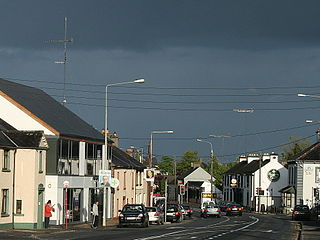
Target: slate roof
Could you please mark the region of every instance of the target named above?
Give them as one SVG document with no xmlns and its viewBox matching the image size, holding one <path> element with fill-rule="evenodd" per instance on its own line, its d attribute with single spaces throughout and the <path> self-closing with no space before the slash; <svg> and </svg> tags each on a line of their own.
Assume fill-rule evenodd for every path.
<svg viewBox="0 0 320 240">
<path fill-rule="evenodd" d="M 0 130 L 16 130 L 16 129 L 2 119 L 0 117 Z"/>
<path fill-rule="evenodd" d="M 112 165 L 116 168 L 117 168 L 136 169 L 141 171 L 146 168 L 144 165 L 129 155 L 125 152 L 118 148 L 114 146 L 112 146 Z"/>
<path fill-rule="evenodd" d="M 289 162 L 300 160 L 309 160 L 320 161 L 320 142 L 316 142 L 316 143 L 307 148 L 290 158 L 288 161 Z"/>
<path fill-rule="evenodd" d="M 39 148 L 40 142 L 43 136 L 43 132 L 41 131 L 26 131 L 10 130 L 8 131 L 1 131 L 0 134 L 0 146 L 3 147 L 22 148 L 26 148 L 30 149 L 35 148 Z"/>
<path fill-rule="evenodd" d="M 8 81 L 0 78 L 0 90 L 19 104 L 25 108 L 34 115 L 43 121 L 57 131 L 60 135 L 64 136 L 87 139 L 98 140 L 104 141 L 104 136 L 97 130 L 83 120 L 67 108 L 58 102 L 53 98 L 41 90 L 36 88 Z"/>
<path fill-rule="evenodd" d="M 259 160 L 252 160 L 248 165 L 247 161 L 243 161 L 239 163 L 230 169 L 226 172 L 225 171 L 225 175 L 239 174 L 242 175 L 252 174 L 258 170 L 260 165 Z M 261 168 L 270 162 L 270 160 L 263 160 L 265 161 L 261 162 Z"/>
</svg>

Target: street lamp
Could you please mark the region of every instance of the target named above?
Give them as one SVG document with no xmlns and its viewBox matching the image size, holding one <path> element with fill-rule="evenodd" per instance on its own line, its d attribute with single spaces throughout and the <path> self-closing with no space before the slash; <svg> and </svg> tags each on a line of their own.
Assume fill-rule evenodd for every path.
<svg viewBox="0 0 320 240">
<path fill-rule="evenodd" d="M 150 154 L 149 165 L 150 169 L 152 167 L 153 153 L 153 134 L 171 134 L 174 132 L 171 130 L 168 130 L 164 131 L 151 131 L 150 142 Z M 153 191 L 151 192 L 150 190 L 150 206 L 154 205 L 153 204 L 152 197 L 153 199 Z M 166 208 L 167 201 L 166 197 L 165 200 L 165 206 Z M 151 183 L 147 185 L 149 186 L 151 190 Z"/>
<path fill-rule="evenodd" d="M 316 98 L 320 98 L 320 96 L 319 95 L 315 95 L 309 94 L 298 93 L 297 96 L 300 97 L 309 97 Z"/>
<path fill-rule="evenodd" d="M 134 152 L 135 149 L 138 153 L 139 155 L 140 160 L 139 158 L 140 163 L 142 163 L 143 159 L 143 153 L 144 149 L 145 148 L 141 147 L 130 146 L 131 150 L 132 148 Z"/>
<path fill-rule="evenodd" d="M 222 138 L 222 163 L 224 160 L 224 142 L 225 138 L 230 138 L 233 136 L 223 135 L 215 135 L 211 134 L 213 135 L 209 135 L 210 137 L 215 138 Z"/>
<path fill-rule="evenodd" d="M 201 142 L 208 143 L 210 146 L 210 155 L 212 163 L 211 164 L 211 175 L 210 173 L 211 177 L 211 200 L 213 200 L 213 156 L 214 158 L 213 151 L 213 146 L 211 142 L 201 139 L 196 139 L 196 141 Z"/>
<path fill-rule="evenodd" d="M 144 83 L 145 79 L 137 79 L 133 81 L 132 81 L 116 83 L 111 84 L 107 84 L 105 90 L 105 117 L 104 148 L 104 156 L 102 164 L 102 169 L 105 170 L 109 170 L 111 166 L 111 161 L 109 164 L 108 156 L 109 158 L 108 149 L 108 94 L 108 88 L 112 86 L 116 86 L 121 85 L 139 83 Z M 111 215 L 111 204 L 112 206 L 111 197 L 111 190 L 109 185 L 108 188 L 108 194 L 106 192 L 106 186 L 104 186 L 103 208 L 103 226 L 106 226 L 107 216 L 107 214 L 110 219 Z"/>
<path fill-rule="evenodd" d="M 245 113 L 244 122 L 244 130 L 245 134 L 247 130 L 247 126 L 246 119 L 247 121 L 246 114 L 251 113 L 255 112 L 254 111 L 254 109 L 252 108 L 248 108 L 250 109 L 233 109 L 233 112 L 241 113 Z M 245 152 L 244 150 L 245 154 L 247 151 L 247 140 L 245 135 L 244 137 Z"/>
</svg>

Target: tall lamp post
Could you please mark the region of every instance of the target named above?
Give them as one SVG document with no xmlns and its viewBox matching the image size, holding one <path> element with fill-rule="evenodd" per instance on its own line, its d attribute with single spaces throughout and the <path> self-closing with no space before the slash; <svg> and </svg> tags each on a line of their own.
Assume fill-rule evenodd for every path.
<svg viewBox="0 0 320 240">
<path fill-rule="evenodd" d="M 222 138 L 222 163 L 224 160 L 224 142 L 225 138 L 231 138 L 231 136 L 225 135 L 217 135 L 211 134 L 213 135 L 209 135 L 210 137 L 215 138 Z"/>
<path fill-rule="evenodd" d="M 149 167 L 151 168 L 153 164 L 153 134 L 171 134 L 174 132 L 171 130 L 167 130 L 165 131 L 151 131 L 150 140 L 150 154 Z M 150 190 L 150 206 L 153 206 L 152 195 Z M 147 185 L 149 186 L 151 191 L 151 183 Z M 165 199 L 165 205 L 166 207 L 166 203 L 167 199 Z"/>
<path fill-rule="evenodd" d="M 102 164 L 102 169 L 105 170 L 110 170 L 111 165 L 111 161 L 109 164 L 108 141 L 108 92 L 108 88 L 114 86 L 129 84 L 140 83 L 144 83 L 145 79 L 137 79 L 133 81 L 124 82 L 109 84 L 106 85 L 105 94 L 105 124 L 104 145 L 104 156 Z M 106 226 L 107 221 L 107 217 L 111 218 L 111 204 L 112 206 L 111 197 L 111 191 L 110 186 L 104 186 L 103 207 L 103 226 Z M 108 190 L 108 194 L 107 192 L 106 190 Z"/>
<path fill-rule="evenodd" d="M 211 176 L 211 200 L 213 200 L 213 156 L 214 158 L 213 151 L 213 146 L 211 142 L 201 139 L 195 139 L 199 142 L 201 142 L 208 143 L 210 146 L 210 150 L 211 166 L 210 170 L 211 174 L 210 174 Z"/>
</svg>

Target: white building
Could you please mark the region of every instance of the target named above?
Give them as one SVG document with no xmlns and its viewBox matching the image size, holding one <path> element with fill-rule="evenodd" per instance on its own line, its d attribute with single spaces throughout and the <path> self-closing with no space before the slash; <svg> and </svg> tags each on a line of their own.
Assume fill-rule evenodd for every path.
<svg viewBox="0 0 320 240">
<path fill-rule="evenodd" d="M 236 202 L 241 204 L 244 206 L 257 211 L 260 210 L 262 211 L 267 210 L 271 211 L 279 209 L 281 206 L 281 193 L 278 191 L 287 186 L 288 171 L 279 161 L 277 154 L 271 153 L 273 154 L 264 154 L 262 157 L 256 154 L 252 154 L 247 156 L 242 156 L 239 158 L 240 162 L 224 174 L 223 188 L 223 196 L 225 201 Z"/>
<path fill-rule="evenodd" d="M 212 192 L 215 199 L 219 198 L 221 195 L 221 190 L 217 189 L 215 185 L 211 184 L 211 176 L 207 171 L 200 167 L 195 167 L 197 168 L 192 168 L 188 171 L 178 177 L 178 181 L 180 180 L 185 185 L 188 190 L 185 195 L 185 200 L 189 201 L 200 201 L 202 191 L 203 192 L 211 193 L 211 185 L 212 187 Z M 213 177 L 212 181 L 215 181 L 215 178 Z"/>
<path fill-rule="evenodd" d="M 288 169 L 289 175 L 288 182 L 288 186 L 282 190 L 284 203 L 284 206 L 289 213 L 291 208 L 293 208 L 295 204 L 304 204 L 312 207 L 317 204 L 319 204 L 320 176 L 320 142 L 317 142 L 291 158 L 288 162 Z"/>
</svg>

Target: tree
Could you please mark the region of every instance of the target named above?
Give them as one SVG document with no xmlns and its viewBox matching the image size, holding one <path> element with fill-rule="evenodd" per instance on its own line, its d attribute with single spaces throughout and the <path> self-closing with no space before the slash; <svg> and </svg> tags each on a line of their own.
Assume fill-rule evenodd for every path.
<svg viewBox="0 0 320 240">
<path fill-rule="evenodd" d="M 177 164 L 177 171 L 180 174 L 187 171 L 191 168 L 192 164 L 192 163 L 199 162 L 200 162 L 200 158 L 198 156 L 198 152 L 189 150 L 190 151 L 186 151 Z"/>
<path fill-rule="evenodd" d="M 215 179 L 215 180 L 213 183 L 216 187 L 222 191 L 223 187 L 223 174 L 236 164 L 236 162 L 229 163 L 225 164 L 220 163 L 216 157 L 215 155 L 212 160 L 208 165 L 208 166 L 206 169 L 207 172 L 211 174 L 211 165 L 213 168 L 213 174 L 212 174 Z"/>
<path fill-rule="evenodd" d="M 163 156 L 160 161 L 159 166 L 161 172 L 167 172 L 169 176 L 170 175 L 174 175 L 174 159 L 168 156 Z"/>
<path fill-rule="evenodd" d="M 289 161 L 288 160 L 292 157 L 305 149 L 310 146 L 311 146 L 311 143 L 307 140 L 302 140 L 302 138 L 298 137 L 289 137 L 291 144 L 283 148 L 283 152 L 281 154 L 281 158 L 283 162 Z"/>
</svg>

